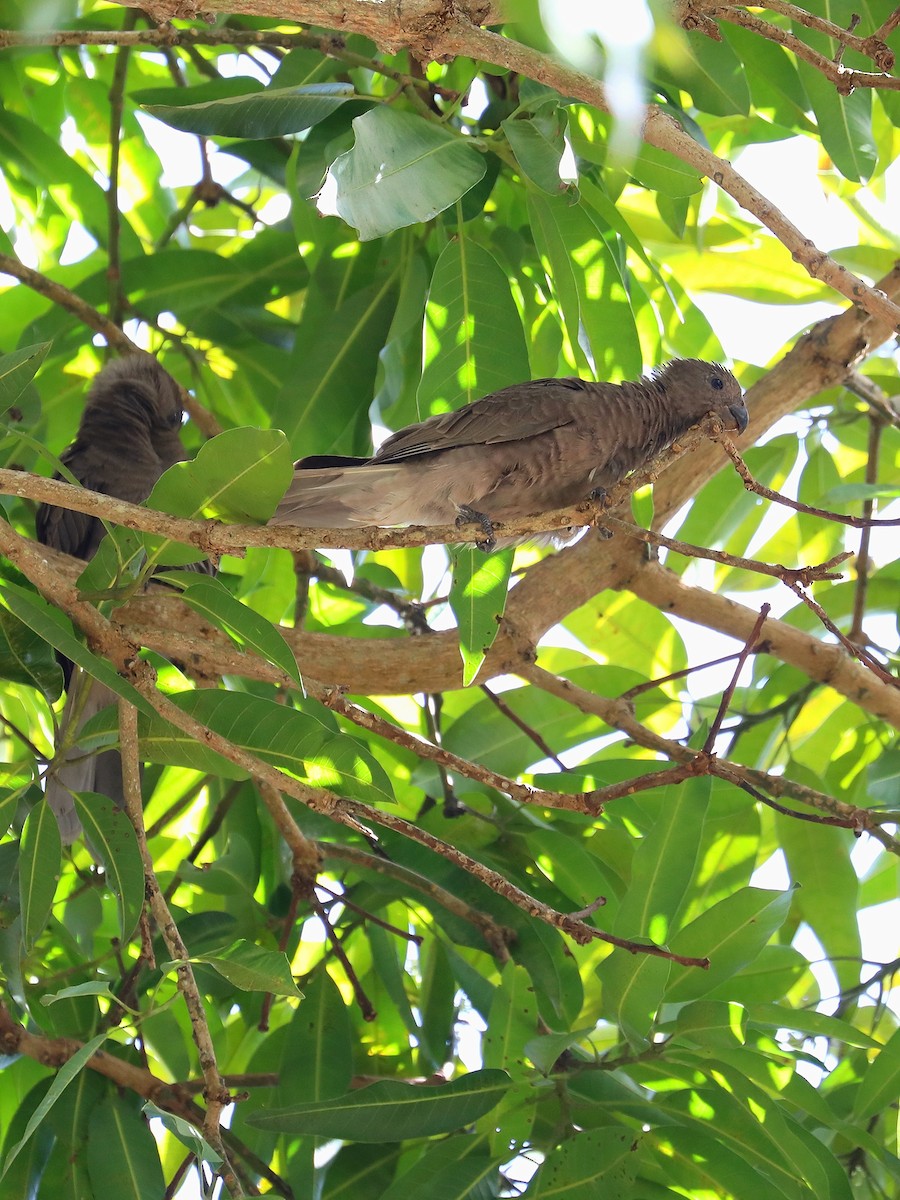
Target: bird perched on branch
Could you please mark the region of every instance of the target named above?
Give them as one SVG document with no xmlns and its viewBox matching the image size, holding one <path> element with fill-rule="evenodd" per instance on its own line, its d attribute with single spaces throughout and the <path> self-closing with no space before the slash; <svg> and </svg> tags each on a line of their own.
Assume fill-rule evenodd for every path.
<svg viewBox="0 0 900 1200">
<path fill-rule="evenodd" d="M 622 480 L 631 471 L 649 462 L 708 413 L 720 417 L 727 427 L 743 432 L 749 419 L 739 383 L 724 366 L 697 360 L 675 360 L 639 380 L 615 384 L 571 378 L 535 380 L 507 387 L 461 408 L 406 427 L 388 438 L 373 457 L 310 456 L 296 462 L 293 480 L 270 522 L 317 528 L 344 528 L 356 526 L 439 525 L 476 521 L 484 528 L 486 550 L 493 546 L 492 521 L 508 521 L 576 504 Z"/>
<path fill-rule="evenodd" d="M 180 435 L 183 413 L 179 385 L 151 356 L 140 354 L 113 361 L 100 372 L 91 386 L 75 441 L 60 455 L 60 460 L 84 487 L 136 504 L 146 500 L 163 471 L 187 457 Z M 60 657 L 68 695 L 60 725 L 61 759 L 52 765 L 46 783 L 46 800 L 56 814 L 64 842 L 72 842 L 81 829 L 70 792 L 99 791 L 121 804 L 123 800 L 121 759 L 117 750 L 85 757 L 76 744 L 81 729 L 90 717 L 117 699 L 113 692 L 82 672 L 73 673 L 73 663 Z M 42 503 L 37 511 L 36 528 L 38 539 L 44 544 L 84 560 L 93 557 L 105 532 L 102 521 L 92 516 Z"/>
</svg>

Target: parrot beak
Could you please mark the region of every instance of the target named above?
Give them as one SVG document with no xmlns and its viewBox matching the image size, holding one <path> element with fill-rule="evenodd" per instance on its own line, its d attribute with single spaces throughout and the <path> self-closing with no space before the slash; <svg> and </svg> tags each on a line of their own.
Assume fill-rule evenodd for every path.
<svg viewBox="0 0 900 1200">
<path fill-rule="evenodd" d="M 738 433 L 741 434 L 745 431 L 748 425 L 749 415 L 744 404 L 734 405 L 729 407 L 729 411 L 734 418 Z"/>
</svg>

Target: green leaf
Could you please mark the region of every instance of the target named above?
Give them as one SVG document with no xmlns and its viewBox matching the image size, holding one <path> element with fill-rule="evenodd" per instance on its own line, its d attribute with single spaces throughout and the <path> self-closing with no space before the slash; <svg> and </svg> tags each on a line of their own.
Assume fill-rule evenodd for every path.
<svg viewBox="0 0 900 1200">
<path fill-rule="evenodd" d="M 205 963 L 241 990 L 265 992 L 284 996 L 303 997 L 294 981 L 287 958 L 283 951 L 271 951 L 255 945 L 245 939 L 239 939 L 230 946 L 216 953 L 194 956 L 191 961 Z"/>
<path fill-rule="evenodd" d="M 26 624 L 14 616 L 8 609 L 0 608 L 0 679 L 36 688 L 51 701 L 57 700 L 62 690 L 62 673 L 55 655 L 48 643 Z"/>
<path fill-rule="evenodd" d="M 380 105 L 353 120 L 355 147 L 338 157 L 329 170 L 336 213 L 357 230 L 361 241 L 380 237 L 402 227 L 426 221 L 448 208 L 480 180 L 486 170 L 482 157 L 463 137 L 424 119 Z"/>
<path fill-rule="evenodd" d="M 148 507 L 175 515 L 196 519 L 204 516 L 240 523 L 264 522 L 274 511 L 293 475 L 293 462 L 288 444 L 281 430 L 231 429 L 206 442 L 195 459 L 173 465 L 158 480 L 147 502 Z M 204 559 L 201 551 L 155 535 L 145 534 L 144 538 L 151 561 L 167 565 L 180 565 Z"/>
<path fill-rule="evenodd" d="M 672 963 L 659 957 L 639 954 L 631 955 L 618 948 L 596 968 L 603 990 L 604 1004 L 608 1012 L 613 1016 L 630 1045 L 640 1050 L 647 1047 L 650 1032 L 655 1022 L 671 972 Z"/>
<path fill-rule="evenodd" d="M 568 198 L 554 199 L 534 193 L 527 196 L 536 247 L 547 262 L 558 302 L 563 311 L 573 353 L 581 353 L 597 378 L 607 380 L 636 377 L 642 370 L 642 355 L 630 299 L 631 283 L 623 276 L 617 260 L 606 241 L 606 221 L 600 229 L 591 209 L 583 203 L 571 203 Z M 582 343 L 586 334 L 590 348 L 590 358 L 584 355 Z"/>
<path fill-rule="evenodd" d="M 560 161 L 565 148 L 565 134 L 569 116 L 564 108 L 547 105 L 530 118 L 510 117 L 500 123 L 525 177 L 541 189 L 557 197 L 566 187 L 559 174 Z"/>
<path fill-rule="evenodd" d="M 876 1113 L 894 1106 L 900 1089 L 900 1030 L 896 1030 L 866 1069 L 853 1105 L 853 1115 L 856 1120 L 863 1122 Z"/>
<path fill-rule="evenodd" d="M 177 1115 L 158 1108 L 153 1102 L 147 1101 L 142 1107 L 142 1113 L 149 1119 L 157 1120 L 193 1154 L 198 1160 L 209 1164 L 213 1170 L 222 1163 L 222 1158 L 209 1144 L 195 1126 Z"/>
<path fill-rule="evenodd" d="M 507 1071 L 513 1079 L 527 1078 L 531 1073 L 524 1060 L 526 1043 L 533 1038 L 538 1024 L 538 1015 L 533 986 L 528 971 L 511 961 L 505 964 L 501 973 L 500 984 L 495 990 L 488 1018 L 488 1027 L 482 1039 L 482 1055 L 485 1066 Z"/>
<path fill-rule="evenodd" d="M 848 831 L 826 827 L 818 828 L 816 854 L 809 854 L 809 831 L 802 827 L 806 823 L 775 813 L 775 822 L 792 881 L 798 886 L 794 896 L 794 909 L 808 924 L 819 940 L 832 964 L 842 989 L 850 989 L 859 982 L 859 961 L 862 953 L 857 914 L 859 903 L 859 881 L 851 859 L 854 839 Z"/>
<path fill-rule="evenodd" d="M 689 31 L 686 36 L 696 66 L 683 85 L 691 92 L 697 107 L 713 115 L 726 116 L 734 114 L 747 115 L 750 109 L 750 93 L 745 68 L 726 40 L 716 41 L 699 31 Z"/>
<path fill-rule="evenodd" d="M 256 139 L 272 138 L 305 130 L 323 121 L 354 95 L 353 85 L 348 83 L 316 83 L 311 85 L 291 87 L 272 87 L 259 91 L 249 89 L 242 94 L 191 103 L 183 94 L 196 89 L 180 89 L 179 104 L 143 104 L 144 111 L 162 121 L 185 132 L 208 136 L 223 136 Z"/>
<path fill-rule="evenodd" d="M 457 547 L 453 553 L 453 575 L 449 598 L 449 603 L 457 622 L 459 634 L 459 647 L 463 662 L 463 686 L 469 686 L 476 676 L 487 653 L 496 638 L 505 607 L 509 579 L 514 552 L 508 550 L 486 556 L 473 545 Z"/>
<path fill-rule="evenodd" d="M 371 451 L 371 431 L 367 412 L 373 396 L 379 353 L 383 347 L 395 305 L 395 282 L 392 274 L 378 285 L 354 292 L 335 312 L 315 285 L 311 287 L 296 336 L 286 384 L 274 399 L 272 416 L 298 454 L 325 453 L 351 454 Z"/>
<path fill-rule="evenodd" d="M 236 598 L 218 581 L 207 580 L 189 585 L 182 593 L 183 600 L 192 608 L 228 634 L 240 648 L 259 655 L 288 674 L 302 691 L 302 680 L 294 656 L 279 629 L 270 622 Z"/>
<path fill-rule="evenodd" d="M 60 145 L 58 138 L 6 106 L 0 128 L 0 158 L 8 170 L 14 165 L 19 173 L 37 190 L 46 194 L 47 202 L 57 207 L 67 220 L 84 226 L 101 247 L 107 248 L 109 237 L 109 223 L 106 217 L 107 205 L 106 191 L 74 155 Z M 143 248 L 126 216 L 121 213 L 118 228 L 123 258 L 144 254 Z"/>
<path fill-rule="evenodd" d="M 711 779 L 707 777 L 685 781 L 650 794 L 654 801 L 661 795 L 660 801 L 654 804 L 655 819 L 648 833 L 642 838 L 633 860 L 631 880 L 617 912 L 614 933 L 631 938 L 638 936 L 648 937 L 661 946 L 670 940 L 673 920 L 685 897 L 695 870 L 701 834 L 711 795 Z"/>
<path fill-rule="evenodd" d="M 675 198 L 693 195 L 702 190 L 703 182 L 696 170 L 686 164 L 669 152 L 645 143 L 641 148 L 631 168 L 633 174 L 640 184 L 652 191 L 660 192 L 670 197 Z"/>
<path fill-rule="evenodd" d="M 10 611 L 42 638 L 118 695 L 122 696 L 146 715 L 153 711 L 150 705 L 134 687 L 119 675 L 107 661 L 92 654 L 73 633 L 71 624 L 65 616 L 37 595 L 8 581 L 4 581 L 3 599 Z"/>
<path fill-rule="evenodd" d="M 17 401 L 43 362 L 50 348 L 49 341 L 24 347 L 0 357 L 0 415 L 5 414 Z"/>
<path fill-rule="evenodd" d="M 463 1134 L 432 1144 L 410 1168 L 402 1172 L 391 1186 L 379 1196 L 379 1200 L 409 1200 L 413 1197 L 426 1197 L 430 1200 L 476 1200 L 476 1197 L 497 1195 L 498 1169 L 504 1160 L 490 1156 L 487 1151 L 484 1137 Z"/>
<path fill-rule="evenodd" d="M 224 737 L 281 770 L 316 787 L 327 788 L 371 802 L 394 803 L 390 781 L 381 766 L 359 741 L 347 734 L 334 734 L 329 726 L 315 716 L 256 696 L 230 691 L 203 689 L 178 693 L 170 698 L 179 708 Z M 244 778 L 247 773 L 155 714 L 139 724 L 141 754 L 149 761 L 183 766 L 233 779 Z M 102 744 L 108 725 L 99 714 L 84 729 Z M 91 742 L 83 738 L 80 744 L 88 750 Z"/>
<path fill-rule="evenodd" d="M 127 942 L 137 926 L 143 907 L 145 895 L 145 877 L 141 855 L 135 831 L 126 813 L 107 796 L 91 792 L 81 792 L 74 795 L 75 808 L 89 843 L 103 865 L 106 873 L 106 882 L 117 897 L 118 926 L 120 940 Z"/>
<path fill-rule="evenodd" d="M 423 416 L 448 411 L 530 377 L 528 355 L 521 319 L 511 293 L 509 278 L 492 254 L 461 233 L 444 247 L 433 272 L 427 300 L 424 333 L 424 366 L 417 396 Z"/>
<path fill-rule="evenodd" d="M 40 802 L 30 811 L 23 828 L 19 864 L 19 889 L 22 918 L 22 939 L 26 950 L 30 949 L 47 925 L 59 880 L 62 848 L 58 824 L 55 815 L 46 802 Z"/>
<path fill-rule="evenodd" d="M 706 971 L 674 965 L 665 998 L 669 1002 L 680 1002 L 703 996 L 745 966 L 752 962 L 786 918 L 792 899 L 792 891 L 781 892 L 745 887 L 713 906 L 675 935 L 668 946 L 675 953 L 693 956 L 708 956 L 712 963 Z"/>
<path fill-rule="evenodd" d="M 345 1094 L 350 1087 L 353 1067 L 352 1054 L 352 1033 L 350 1013 L 336 984 L 327 971 L 317 971 L 309 979 L 305 989 L 303 1003 L 298 1005 L 287 1028 L 279 1068 L 279 1083 L 274 1103 L 287 1106 L 297 1103 L 312 1102 Z"/>
<path fill-rule="evenodd" d="M 872 130 L 872 95 L 869 89 L 861 88 L 846 96 L 838 95 L 834 86 L 819 70 L 806 62 L 800 60 L 798 68 L 817 120 L 819 134 L 824 148 L 844 178 L 863 184 L 870 178 L 877 162 L 877 153 Z M 809 31 L 804 29 L 803 34 L 808 35 Z"/>
<path fill-rule="evenodd" d="M 42 1006 L 47 1007 L 59 1001 L 86 995 L 91 995 L 107 997 L 111 996 L 109 981 L 93 980 L 82 984 L 64 988 L 52 994 L 48 993 L 41 996 L 40 1001 Z"/>
<path fill-rule="evenodd" d="M 91 1113 L 87 1141 L 87 1163 L 94 1196 L 114 1196 L 119 1200 L 146 1200 L 163 1195 L 165 1183 L 154 1136 L 139 1112 L 131 1103 L 113 1093 Z"/>
<path fill-rule="evenodd" d="M 604 1200 L 632 1200 L 635 1177 L 642 1164 L 641 1135 L 618 1125 L 596 1130 L 582 1130 L 566 1140 L 546 1158 L 529 1190 L 539 1200 L 594 1200 L 601 1195 Z"/>
<path fill-rule="evenodd" d="M 504 1072 L 497 1070 L 479 1070 L 467 1074 L 449 1083 L 427 1088 L 391 1080 L 381 1081 L 343 1096 L 308 1104 L 256 1113 L 247 1119 L 247 1123 L 259 1129 L 292 1134 L 308 1134 L 374 1143 L 424 1137 L 453 1132 L 479 1119 L 498 1105 L 510 1087 L 510 1081 Z"/>
<path fill-rule="evenodd" d="M 108 1034 L 104 1032 L 96 1036 L 75 1052 L 58 1071 L 46 1093 L 29 1120 L 22 1138 L 9 1152 L 6 1156 L 0 1178 L 4 1177 L 20 1152 L 35 1132 L 41 1127 L 48 1113 L 63 1092 L 107 1038 Z"/>
</svg>

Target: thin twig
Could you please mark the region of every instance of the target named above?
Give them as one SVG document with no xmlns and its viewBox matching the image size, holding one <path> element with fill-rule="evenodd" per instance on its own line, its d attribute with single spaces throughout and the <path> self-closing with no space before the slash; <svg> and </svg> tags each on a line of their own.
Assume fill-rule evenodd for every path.
<svg viewBox="0 0 900 1200">
<path fill-rule="evenodd" d="M 760 609 L 759 615 L 750 634 L 738 655 L 732 678 L 722 695 L 719 707 L 701 752 L 708 755 L 712 754 L 716 739 L 720 731 L 723 720 L 729 707 L 741 672 L 749 656 L 757 644 L 761 630 L 771 609 L 771 605 L 764 603 Z"/>
<path fill-rule="evenodd" d="M 603 519 L 604 524 L 644 543 L 663 547 L 688 557 L 701 559 L 778 578 L 785 582 L 791 580 L 805 584 L 820 580 L 838 580 L 843 577 L 832 569 L 852 557 L 852 552 L 848 551 L 834 556 L 823 564 L 793 568 L 778 564 L 772 564 L 682 542 L 653 531 L 644 529 L 631 522 L 612 516 Z"/>
<path fill-rule="evenodd" d="M 900 688 L 900 680 L 890 674 L 866 648 L 851 641 L 835 624 L 820 605 L 797 584 L 787 581 L 787 585 L 803 603 L 813 611 L 822 623 L 840 642 L 847 651 L 885 683 L 896 688 Z"/>
<path fill-rule="evenodd" d="M 746 489 L 762 497 L 797 511 L 856 528 L 877 527 L 900 527 L 900 518 L 886 519 L 868 519 L 841 514 L 807 505 L 775 491 L 758 482 L 752 475 L 730 438 L 726 435 L 713 437 L 721 446 L 734 465 L 737 472 L 743 481 Z"/>
<path fill-rule="evenodd" d="M 481 684 L 480 689 L 500 712 L 529 738 L 542 752 L 549 759 L 563 772 L 567 771 L 565 764 L 556 754 L 536 730 L 525 722 L 505 701 L 486 684 Z"/>
</svg>

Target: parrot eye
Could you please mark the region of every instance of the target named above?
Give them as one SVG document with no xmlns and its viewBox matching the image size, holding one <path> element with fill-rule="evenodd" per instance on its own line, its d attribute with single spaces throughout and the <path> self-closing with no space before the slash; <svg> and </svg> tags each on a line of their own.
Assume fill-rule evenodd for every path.
<svg viewBox="0 0 900 1200">
<path fill-rule="evenodd" d="M 710 377 L 709 381 L 712 387 L 717 390 L 720 390 L 724 388 L 724 382 L 719 376 Z"/>
</svg>

